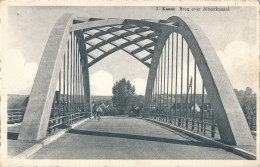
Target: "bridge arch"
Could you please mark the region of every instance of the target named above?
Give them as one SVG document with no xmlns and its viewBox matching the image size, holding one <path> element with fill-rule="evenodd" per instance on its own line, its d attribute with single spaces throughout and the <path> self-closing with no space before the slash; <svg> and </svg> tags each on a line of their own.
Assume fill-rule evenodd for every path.
<svg viewBox="0 0 260 167">
<path fill-rule="evenodd" d="M 38 140 L 46 136 L 50 116 L 57 83 L 59 80 L 62 66 L 65 70 L 65 63 L 62 65 L 63 60 L 68 56 L 67 62 L 71 63 L 71 69 L 74 68 L 72 61 L 78 62 L 79 68 L 75 64 L 75 69 L 81 74 L 82 82 L 77 82 L 83 86 L 83 96 L 84 110 L 91 114 L 89 75 L 88 69 L 93 65 L 102 59 L 118 50 L 123 50 L 138 60 L 149 68 L 145 100 L 145 116 L 149 115 L 152 92 L 158 66 L 166 40 L 168 39 L 171 33 L 181 34 L 186 41 L 193 55 L 204 83 L 214 110 L 219 131 L 222 141 L 229 144 L 240 145 L 255 145 L 244 116 L 229 80 L 214 50 L 209 41 L 200 28 L 187 18 L 171 17 L 167 20 L 144 20 L 122 19 L 113 19 L 85 18 L 76 17 L 72 14 L 64 14 L 56 23 L 51 33 L 42 57 L 31 93 L 18 139 L 21 140 Z M 104 45 L 111 45 L 109 50 L 104 49 Z M 69 58 L 69 54 L 71 57 L 76 54 L 76 59 Z M 145 40 L 149 43 L 141 44 L 140 42 Z M 99 55 L 95 57 L 95 51 L 99 51 Z M 71 77 L 67 77 L 67 81 L 72 78 L 72 73 L 70 73 Z M 92 39 L 98 39 L 98 41 L 91 42 Z M 121 43 L 116 43 L 120 40 L 125 40 Z M 147 54 L 142 57 L 142 52 Z M 73 82 L 67 89 L 73 86 Z M 112 37 L 105 37 L 110 35 L 113 34 Z M 136 46 L 131 49 L 132 44 Z M 93 51 L 94 55 L 90 55 Z"/>
</svg>

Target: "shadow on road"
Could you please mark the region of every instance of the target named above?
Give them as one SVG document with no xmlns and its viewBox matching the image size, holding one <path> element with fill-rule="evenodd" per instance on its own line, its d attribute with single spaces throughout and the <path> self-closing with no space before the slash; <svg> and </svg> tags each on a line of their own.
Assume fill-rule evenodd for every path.
<svg viewBox="0 0 260 167">
<path fill-rule="evenodd" d="M 176 144 L 187 145 L 194 146 L 205 147 L 218 148 L 218 147 L 205 143 L 197 141 L 195 141 L 179 140 L 173 139 L 165 138 L 149 136 L 136 135 L 130 134 L 117 133 L 105 132 L 90 131 L 84 130 L 71 129 L 66 133 L 85 135 L 99 136 L 112 137 L 123 138 L 139 140 L 153 141 L 160 142 Z"/>
</svg>

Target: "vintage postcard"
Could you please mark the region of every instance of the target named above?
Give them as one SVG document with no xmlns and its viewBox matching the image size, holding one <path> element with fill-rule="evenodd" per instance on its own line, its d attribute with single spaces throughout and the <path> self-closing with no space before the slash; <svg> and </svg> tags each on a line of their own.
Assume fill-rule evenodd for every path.
<svg viewBox="0 0 260 167">
<path fill-rule="evenodd" d="M 1 72 L 0 76 L 1 98 L 1 165 L 6 166 L 259 166 L 259 121 L 258 117 L 259 69 L 259 9 L 257 1 L 233 1 L 229 2 L 193 1 L 103 1 L 98 2 L 92 1 L 26 1 L 1 1 L 1 44 Z"/>
</svg>

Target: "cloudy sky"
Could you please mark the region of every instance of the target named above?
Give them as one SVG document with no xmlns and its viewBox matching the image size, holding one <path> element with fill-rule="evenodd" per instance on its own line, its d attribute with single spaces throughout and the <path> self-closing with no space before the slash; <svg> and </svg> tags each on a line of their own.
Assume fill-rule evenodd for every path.
<svg viewBox="0 0 260 167">
<path fill-rule="evenodd" d="M 74 13 L 79 16 L 86 17 L 111 18 L 153 19 L 166 19 L 172 16 L 188 16 L 197 24 L 201 27 L 217 52 L 219 57 L 223 64 L 234 88 L 240 89 L 244 89 L 248 86 L 252 87 L 256 92 L 258 80 L 258 61 L 256 37 L 256 8 L 252 7 L 233 7 L 227 12 L 219 12 L 191 11 L 187 12 L 181 11 L 176 6 L 176 11 L 157 11 L 155 7 L 79 7 L 75 6 L 71 7 L 24 7 L 14 6 L 8 8 L 8 39 L 7 43 L 8 49 L 8 55 L 4 57 L 4 62 L 6 62 L 5 71 L 7 75 L 5 84 L 7 88 L 7 93 L 14 94 L 30 94 L 35 75 L 45 46 L 49 35 L 55 23 L 60 16 L 65 13 Z M 90 68 L 91 91 L 92 95 L 112 95 L 112 85 L 118 80 L 124 77 L 136 86 L 136 90 L 137 94 L 144 94 L 148 72 L 148 68 L 127 54 L 122 51 L 118 51 L 97 63 Z"/>
</svg>

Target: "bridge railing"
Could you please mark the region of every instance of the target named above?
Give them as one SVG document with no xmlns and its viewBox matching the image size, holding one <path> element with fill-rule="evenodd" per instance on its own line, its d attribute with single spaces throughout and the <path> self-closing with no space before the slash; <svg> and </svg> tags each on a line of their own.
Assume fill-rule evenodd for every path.
<svg viewBox="0 0 260 167">
<path fill-rule="evenodd" d="M 67 103 L 66 99 L 61 98 L 59 98 L 64 96 L 58 91 L 56 91 L 55 96 L 52 107 L 48 127 L 48 133 L 50 133 L 55 130 L 59 128 L 63 128 L 84 118 L 89 117 L 91 116 L 91 112 L 88 112 L 84 111 L 84 106 L 83 102 L 81 102 L 82 97 L 78 96 L 79 97 L 71 97 L 72 99 L 74 98 L 74 102 L 72 101 L 71 103 Z M 70 98 L 69 96 L 68 100 Z"/>
<path fill-rule="evenodd" d="M 163 114 L 159 114 L 159 112 L 155 110 L 152 110 L 149 115 L 150 118 L 153 119 L 160 121 L 169 123 L 182 128 L 192 131 L 208 136 L 212 137 L 212 138 L 216 137 L 216 133 L 218 137 L 218 132 L 217 125 L 215 122 L 215 118 L 213 112 L 211 111 L 207 111 L 202 113 L 198 112 L 196 112 L 194 117 L 190 117 L 193 116 L 189 114 L 187 117 L 181 117 L 173 112 L 173 114 L 171 115 L 165 113 Z"/>
<path fill-rule="evenodd" d="M 7 109 L 8 118 L 8 122 L 6 123 L 10 124 L 17 123 L 21 123 L 23 121 L 24 111 L 25 113 L 25 108 L 18 108 L 14 109 Z"/>
</svg>

